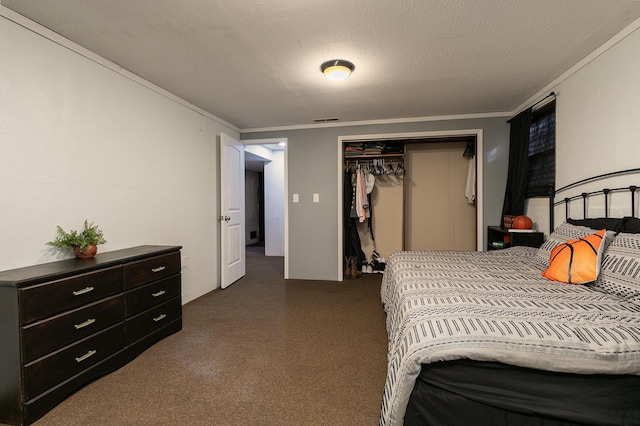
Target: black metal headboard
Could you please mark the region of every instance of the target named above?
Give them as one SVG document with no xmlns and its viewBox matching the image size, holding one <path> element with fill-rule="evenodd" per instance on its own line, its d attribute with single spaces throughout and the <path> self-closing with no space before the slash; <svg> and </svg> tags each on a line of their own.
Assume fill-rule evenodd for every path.
<svg viewBox="0 0 640 426">
<path fill-rule="evenodd" d="M 583 213 L 583 219 L 589 218 L 587 210 L 587 199 L 591 197 L 598 196 L 604 197 L 604 217 L 609 217 L 609 198 L 612 193 L 623 192 L 629 192 L 631 200 L 630 204 L 631 210 L 631 216 L 636 217 L 636 198 L 635 194 L 638 186 L 634 185 L 618 188 L 605 188 L 601 190 L 589 192 L 583 192 L 577 195 L 564 198 L 558 201 L 555 201 L 559 193 L 593 182 L 630 174 L 640 173 L 640 168 L 634 168 L 600 175 L 581 180 L 562 187 L 556 190 L 550 198 L 549 214 L 550 232 L 554 231 L 554 211 L 556 206 L 565 205 L 565 219 L 569 218 L 569 204 L 573 201 L 582 199 Z"/>
</svg>

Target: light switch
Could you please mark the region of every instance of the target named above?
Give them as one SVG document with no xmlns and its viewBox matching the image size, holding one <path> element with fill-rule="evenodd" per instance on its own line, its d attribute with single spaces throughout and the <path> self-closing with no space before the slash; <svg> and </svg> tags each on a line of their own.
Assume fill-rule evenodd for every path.
<svg viewBox="0 0 640 426">
<path fill-rule="evenodd" d="M 298 203 L 299 201 L 299 194 L 295 193 L 297 194 L 293 194 L 293 203 Z"/>
<path fill-rule="evenodd" d="M 314 203 L 318 203 L 319 201 L 319 195 L 318 193 L 314 193 L 313 196 L 313 201 Z"/>
</svg>

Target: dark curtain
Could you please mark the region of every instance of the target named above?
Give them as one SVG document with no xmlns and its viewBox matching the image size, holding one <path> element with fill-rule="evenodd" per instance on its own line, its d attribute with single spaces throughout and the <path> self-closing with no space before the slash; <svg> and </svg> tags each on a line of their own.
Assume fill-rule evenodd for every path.
<svg viewBox="0 0 640 426">
<path fill-rule="evenodd" d="M 532 108 L 528 108 L 520 113 L 510 120 L 511 128 L 510 135 L 509 161 L 507 182 L 503 207 L 502 215 L 520 215 L 524 214 L 524 205 L 526 189 L 526 183 L 528 167 L 529 132 L 530 132 Z"/>
</svg>

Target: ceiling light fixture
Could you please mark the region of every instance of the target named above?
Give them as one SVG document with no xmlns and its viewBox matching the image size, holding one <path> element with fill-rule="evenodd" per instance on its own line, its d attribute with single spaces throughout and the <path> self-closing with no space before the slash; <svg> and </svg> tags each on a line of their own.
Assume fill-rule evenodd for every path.
<svg viewBox="0 0 640 426">
<path fill-rule="evenodd" d="M 338 80 L 345 80 L 353 72 L 355 68 L 354 64 L 348 61 L 344 60 L 330 60 L 323 63 L 320 68 L 324 75 L 331 80 L 337 81 Z"/>
</svg>

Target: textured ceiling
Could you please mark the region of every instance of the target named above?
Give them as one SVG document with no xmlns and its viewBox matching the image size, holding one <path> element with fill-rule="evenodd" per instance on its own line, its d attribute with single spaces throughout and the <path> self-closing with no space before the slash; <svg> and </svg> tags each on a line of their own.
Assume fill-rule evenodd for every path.
<svg viewBox="0 0 640 426">
<path fill-rule="evenodd" d="M 2 0 L 2 5 L 42 25 L 241 129 L 311 124 L 314 119 L 339 118 L 340 122 L 481 113 L 511 112 L 640 16 L 640 1 L 626 0 L 310 0 Z M 330 59 L 347 59 L 355 63 L 356 70 L 347 81 L 329 82 L 318 70 L 321 63 Z"/>
</svg>

